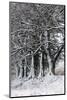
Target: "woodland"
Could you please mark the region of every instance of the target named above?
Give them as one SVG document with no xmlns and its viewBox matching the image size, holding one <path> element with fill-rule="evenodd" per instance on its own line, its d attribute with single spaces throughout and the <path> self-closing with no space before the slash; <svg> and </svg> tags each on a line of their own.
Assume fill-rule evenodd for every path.
<svg viewBox="0 0 67 100">
<path fill-rule="evenodd" d="M 64 33 L 65 25 L 64 18 L 65 10 L 65 6 L 63 5 L 56 5 L 44 4 L 26 3 L 12 3 L 11 1 L 10 6 L 10 15 L 9 13 L 10 20 L 10 70 L 11 80 L 20 79 L 23 81 L 26 81 L 32 79 L 41 79 L 42 77 L 46 77 L 47 74 L 49 74 L 49 76 L 55 75 L 56 77 L 56 71 L 55 71 L 57 63 L 60 61 L 62 62 L 63 61 L 64 63 L 64 57 L 65 37 L 65 31 Z M 61 67 L 60 68 L 61 70 Z"/>
</svg>

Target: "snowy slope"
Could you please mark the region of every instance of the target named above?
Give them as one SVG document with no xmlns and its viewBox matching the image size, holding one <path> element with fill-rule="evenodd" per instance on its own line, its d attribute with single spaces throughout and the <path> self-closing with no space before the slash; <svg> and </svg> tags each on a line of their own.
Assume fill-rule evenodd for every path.
<svg viewBox="0 0 67 100">
<path fill-rule="evenodd" d="M 64 92 L 64 76 L 56 75 L 58 76 L 51 75 L 53 76 L 46 75 L 45 77 L 38 79 L 31 79 L 27 81 L 23 82 L 22 80 L 16 80 L 12 81 L 11 95 L 12 97 L 19 96 L 27 96 L 40 95 L 44 95 L 59 94 L 63 94 Z M 15 87 L 16 86 L 18 87 Z"/>
</svg>

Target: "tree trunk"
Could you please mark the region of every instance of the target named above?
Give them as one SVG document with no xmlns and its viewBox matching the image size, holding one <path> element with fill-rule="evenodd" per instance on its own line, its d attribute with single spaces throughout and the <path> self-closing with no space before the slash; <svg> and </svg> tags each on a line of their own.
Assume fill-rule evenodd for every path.
<svg viewBox="0 0 67 100">
<path fill-rule="evenodd" d="M 20 71 L 19 78 L 22 78 L 22 68 L 20 66 Z"/>
<path fill-rule="evenodd" d="M 52 63 L 51 55 L 50 46 L 50 42 L 47 41 L 50 41 L 50 33 L 48 32 L 46 32 L 46 37 L 47 35 L 46 41 L 48 42 L 47 45 L 47 57 L 49 68 L 49 73 L 48 71 L 49 75 L 52 75 L 53 74 L 52 71 L 53 64 Z"/>
<path fill-rule="evenodd" d="M 35 77 L 34 70 L 34 56 L 32 51 L 32 53 L 31 63 L 31 67 L 30 72 L 27 78 L 28 79 L 32 77 L 33 79 Z"/>
<path fill-rule="evenodd" d="M 38 77 L 44 76 L 43 75 L 43 71 L 42 60 L 42 56 L 43 58 L 42 52 L 41 52 L 40 57 L 40 72 Z M 42 33 L 40 36 L 40 45 L 42 42 Z M 41 49 L 40 47 L 40 52 L 41 50 Z"/>
<path fill-rule="evenodd" d="M 54 74 L 52 72 L 53 65 L 51 60 L 51 56 L 50 58 L 49 54 L 47 54 L 47 58 L 49 67 L 49 73 L 48 71 L 49 75 L 50 75 Z"/>
<path fill-rule="evenodd" d="M 19 78 L 22 78 L 22 67 L 20 63 L 19 68 L 20 66 L 20 71 Z"/>
<path fill-rule="evenodd" d="M 16 73 L 16 78 L 18 78 L 18 67 L 17 66 L 15 67 Z"/>
<path fill-rule="evenodd" d="M 64 45 L 62 45 L 59 49 L 59 50 L 56 55 L 52 63 L 53 63 L 52 72 L 54 75 L 55 73 L 55 64 L 59 56 L 62 51 L 62 50 L 64 47 Z"/>
<path fill-rule="evenodd" d="M 32 57 L 31 66 L 31 70 L 32 78 L 34 78 L 35 77 L 34 72 L 34 55 L 32 53 Z"/>
<path fill-rule="evenodd" d="M 25 56 L 25 60 L 24 71 L 24 78 L 26 78 L 26 72 L 27 60 Z M 25 42 L 24 41 L 25 45 L 24 43 L 25 47 L 25 52 L 27 52 L 27 41 L 26 40 L 27 40 L 25 36 Z"/>
<path fill-rule="evenodd" d="M 53 63 L 52 68 L 52 72 L 55 76 L 55 61 L 53 61 L 52 65 Z"/>
<path fill-rule="evenodd" d="M 26 69 L 27 63 L 26 58 L 25 56 L 25 61 L 24 72 L 24 78 L 26 78 Z"/>
<path fill-rule="evenodd" d="M 40 69 L 39 76 L 38 77 L 44 76 L 43 75 L 43 69 L 42 62 L 42 58 L 43 54 L 41 52 L 40 57 Z"/>
</svg>

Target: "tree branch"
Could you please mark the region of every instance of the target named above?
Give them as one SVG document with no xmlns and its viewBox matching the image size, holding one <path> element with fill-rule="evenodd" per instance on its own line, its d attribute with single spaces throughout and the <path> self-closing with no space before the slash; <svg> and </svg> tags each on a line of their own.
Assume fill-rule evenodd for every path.
<svg viewBox="0 0 67 100">
<path fill-rule="evenodd" d="M 55 63 L 57 59 L 62 51 L 62 50 L 64 47 L 64 45 L 62 45 L 59 50 L 55 57 L 54 61 L 55 59 Z"/>
<path fill-rule="evenodd" d="M 42 28 L 45 28 L 46 31 L 48 31 L 52 29 L 63 28 L 64 28 L 64 25 L 60 26 L 59 26 L 48 28 L 39 26 Z M 30 31 L 34 31 L 31 29 L 23 28 L 25 29 L 19 29 L 15 31 L 9 33 L 12 35 L 17 32 L 24 30 L 27 31 L 25 30 Z M 38 25 L 26 23 L 25 24 L 36 26 Z"/>
<path fill-rule="evenodd" d="M 11 53 L 11 57 L 12 56 L 24 48 L 22 47 L 18 48 L 17 49 L 12 51 Z"/>
<path fill-rule="evenodd" d="M 41 48 L 42 44 L 36 49 L 35 53 L 34 51 L 34 56 L 40 48 Z"/>
<path fill-rule="evenodd" d="M 48 32 L 48 30 L 60 28 L 64 28 L 64 25 L 61 26 L 53 27 L 46 29 Z"/>
<path fill-rule="evenodd" d="M 34 31 L 32 29 L 22 28 L 24 29 L 19 29 L 15 31 L 9 33 L 12 35 L 14 35 L 14 33 L 25 30 L 26 32 L 26 30 L 29 31 Z"/>
</svg>

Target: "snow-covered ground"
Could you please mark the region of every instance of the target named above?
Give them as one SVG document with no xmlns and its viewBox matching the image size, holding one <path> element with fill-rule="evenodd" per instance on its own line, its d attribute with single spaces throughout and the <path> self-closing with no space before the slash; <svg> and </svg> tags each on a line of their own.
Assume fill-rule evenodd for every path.
<svg viewBox="0 0 67 100">
<path fill-rule="evenodd" d="M 11 92 L 11 97 L 20 96 L 27 96 L 40 95 L 44 95 L 59 94 L 64 94 L 64 76 L 62 75 L 54 75 L 56 76 L 53 75 L 49 76 L 51 75 L 46 75 L 45 77 L 38 79 L 34 78 L 36 79 L 31 79 L 27 81 L 23 82 L 22 80 L 17 80 L 17 79 L 11 82 L 11 87 L 12 85 Z"/>
</svg>

